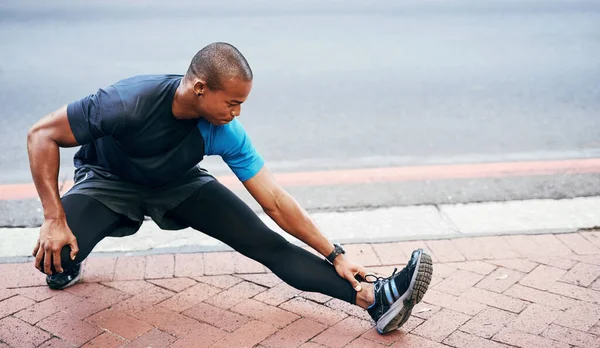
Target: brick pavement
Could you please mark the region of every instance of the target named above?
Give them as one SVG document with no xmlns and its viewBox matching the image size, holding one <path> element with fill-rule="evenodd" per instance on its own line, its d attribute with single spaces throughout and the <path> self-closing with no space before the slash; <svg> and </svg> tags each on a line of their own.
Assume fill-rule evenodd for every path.
<svg viewBox="0 0 600 348">
<path fill-rule="evenodd" d="M 434 277 L 429 291 L 414 311 L 412 317 L 401 330 L 384 336 L 378 335 L 365 311 L 327 296 L 299 291 L 288 286 L 255 262 L 232 252 L 124 257 L 91 257 L 86 262 L 82 282 L 64 291 L 51 291 L 44 286 L 44 277 L 30 264 L 1 264 L 2 284 L 0 288 L 0 347 L 198 347 L 304 347 L 414 347 L 423 348 L 457 347 L 528 347 L 600 347 L 600 232 L 591 231 L 564 235 L 528 235 L 472 238 L 451 240 L 349 245 L 347 249 L 354 259 L 371 270 L 385 274 L 405 261 L 413 248 L 424 247 L 431 251 L 434 261 Z"/>
</svg>

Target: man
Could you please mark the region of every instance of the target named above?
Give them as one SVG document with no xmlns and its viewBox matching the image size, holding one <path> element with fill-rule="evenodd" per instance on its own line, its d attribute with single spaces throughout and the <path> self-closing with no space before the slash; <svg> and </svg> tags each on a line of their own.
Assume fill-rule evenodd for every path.
<svg viewBox="0 0 600 348">
<path fill-rule="evenodd" d="M 405 269 L 388 277 L 368 281 L 364 268 L 347 259 L 341 246 L 330 243 L 302 208 L 274 179 L 237 118 L 252 86 L 252 72 L 245 58 L 235 47 L 225 43 L 214 43 L 205 47 L 195 55 L 185 76 L 165 75 L 138 76 L 120 81 L 91 95 L 62 107 L 37 122 L 28 133 L 28 150 L 32 175 L 43 206 L 45 219 L 34 252 L 36 268 L 47 274 L 47 283 L 51 289 L 62 289 L 76 283 L 81 273 L 81 264 L 100 240 L 107 236 L 124 236 L 136 233 L 145 216 L 149 216 L 163 229 L 194 228 L 222 241 L 239 252 L 265 265 L 284 281 L 297 289 L 325 294 L 368 309 L 380 333 L 395 330 L 407 320 L 414 305 L 420 301 L 431 280 L 431 258 L 421 250 L 415 250 Z M 220 155 L 262 208 L 282 229 L 301 240 L 325 257 L 326 261 L 288 242 L 280 235 L 266 227 L 257 215 L 235 195 L 197 164 L 207 155 Z M 75 186 L 61 198 L 58 191 L 59 147 L 72 147 L 82 145 L 75 157 Z"/>
</svg>

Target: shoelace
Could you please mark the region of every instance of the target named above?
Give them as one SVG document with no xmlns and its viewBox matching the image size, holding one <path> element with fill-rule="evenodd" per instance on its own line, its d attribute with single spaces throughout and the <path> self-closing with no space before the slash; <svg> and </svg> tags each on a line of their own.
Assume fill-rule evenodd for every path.
<svg viewBox="0 0 600 348">
<path fill-rule="evenodd" d="M 392 274 L 388 277 L 380 277 L 373 274 L 366 274 L 364 279 L 359 275 L 356 276 L 357 280 L 372 284 L 377 282 L 378 281 L 390 280 L 396 273 L 397 272 L 397 268 L 394 268 L 394 270 Z M 375 278 L 375 280 L 370 280 L 366 278 L 371 277 Z"/>
</svg>

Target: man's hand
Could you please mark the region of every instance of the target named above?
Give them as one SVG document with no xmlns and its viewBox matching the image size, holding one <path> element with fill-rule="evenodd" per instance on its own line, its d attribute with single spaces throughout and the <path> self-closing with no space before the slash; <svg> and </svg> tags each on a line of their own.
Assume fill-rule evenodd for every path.
<svg viewBox="0 0 600 348">
<path fill-rule="evenodd" d="M 334 260 L 333 264 L 338 274 L 350 282 L 352 286 L 357 292 L 361 291 L 361 285 L 355 277 L 356 275 L 360 275 L 364 279 L 366 276 L 366 272 L 363 266 L 358 265 L 354 264 L 347 260 L 343 254 L 339 254 Z"/>
<path fill-rule="evenodd" d="M 61 264 L 61 250 L 65 245 L 69 245 L 71 249 L 70 257 L 73 261 L 79 251 L 76 238 L 68 226 L 65 218 L 57 219 L 46 219 L 41 227 L 39 238 L 33 251 L 33 256 L 35 256 L 35 267 L 41 271 L 41 263 L 43 258 L 44 273 L 52 275 L 51 266 L 53 262 L 56 271 L 62 274 L 63 270 Z"/>
</svg>

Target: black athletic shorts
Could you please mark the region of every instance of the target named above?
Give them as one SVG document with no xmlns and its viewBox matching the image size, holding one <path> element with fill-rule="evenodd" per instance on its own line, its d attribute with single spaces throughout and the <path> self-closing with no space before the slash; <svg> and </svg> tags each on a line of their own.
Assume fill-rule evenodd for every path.
<svg viewBox="0 0 600 348">
<path fill-rule="evenodd" d="M 126 216 L 132 222 L 117 228 L 110 236 L 117 237 L 131 235 L 138 231 L 146 216 L 151 217 L 160 228 L 168 230 L 178 230 L 186 227 L 169 218 L 164 214 L 175 208 L 194 193 L 199 187 L 216 179 L 202 167 L 196 166 L 172 182 L 161 186 L 152 187 L 144 186 L 121 180 L 116 176 L 99 168 L 89 166 L 76 169 L 74 178 L 75 184 L 64 196 L 75 194 L 83 194 L 94 198 L 116 213 Z"/>
</svg>

